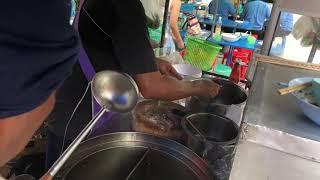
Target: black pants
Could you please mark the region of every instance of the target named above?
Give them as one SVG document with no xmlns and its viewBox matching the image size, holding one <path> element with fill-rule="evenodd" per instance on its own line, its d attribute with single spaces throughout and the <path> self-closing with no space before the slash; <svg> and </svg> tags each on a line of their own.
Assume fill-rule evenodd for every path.
<svg viewBox="0 0 320 180">
<path fill-rule="evenodd" d="M 46 158 L 46 162 L 45 166 L 47 171 L 54 163 L 57 160 L 61 153 L 63 141 L 63 137 L 60 137 L 56 135 L 50 131 L 48 131 L 47 136 L 47 145 Z M 64 150 L 70 145 L 72 141 L 66 139 L 64 145 Z"/>
<path fill-rule="evenodd" d="M 48 116 L 49 129 L 47 134 L 48 138 L 47 140 L 46 165 L 47 168 L 51 166 L 60 155 L 62 146 L 65 129 L 68 121 L 74 109 L 81 98 L 86 89 L 88 82 L 83 74 L 79 64 L 77 63 L 74 67 L 72 75 L 66 79 L 62 86 L 58 89 L 56 96 L 56 102 L 55 107 L 52 113 Z M 78 108 L 68 127 L 65 142 L 64 149 L 68 147 L 71 142 L 81 131 L 84 128 L 91 118 L 91 101 L 90 88 L 87 94 L 81 104 Z"/>
</svg>

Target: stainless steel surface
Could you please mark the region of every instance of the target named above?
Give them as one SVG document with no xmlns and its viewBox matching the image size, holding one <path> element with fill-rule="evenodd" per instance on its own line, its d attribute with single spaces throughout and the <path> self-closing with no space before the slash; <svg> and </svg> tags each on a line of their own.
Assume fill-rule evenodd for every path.
<svg viewBox="0 0 320 180">
<path fill-rule="evenodd" d="M 235 157 L 232 171 L 230 176 L 230 180 L 320 180 L 320 164 L 315 162 L 311 161 L 279 151 L 254 143 L 245 141 L 238 144 L 237 151 Z"/>
<path fill-rule="evenodd" d="M 312 161 L 320 163 L 320 142 L 296 136 L 280 131 L 276 130 L 263 126 L 255 125 L 244 123 L 243 127 L 243 131 L 242 140 L 247 141 L 283 152 L 302 158 Z"/>
<path fill-rule="evenodd" d="M 279 96 L 277 92 L 278 86 L 274 84 L 275 81 L 288 82 L 292 79 L 300 77 L 315 77 L 320 76 L 319 72 L 307 70 L 291 68 L 283 66 L 269 64 L 261 62 L 258 62 L 252 86 L 245 110 L 244 122 L 255 125 L 263 126 L 297 136 L 317 141 L 320 141 L 320 127 L 308 119 L 298 107 L 295 103 L 294 97 L 290 95 L 286 96 Z"/>
<path fill-rule="evenodd" d="M 81 142 L 89 133 L 93 127 L 100 118 L 107 110 L 103 108 L 99 112 L 88 124 L 80 133 L 76 138 L 68 147 L 63 153 L 55 162 L 48 171 L 49 175 L 50 174 L 53 178 L 61 168 L 70 157 L 71 155 L 77 148 Z"/>
<path fill-rule="evenodd" d="M 293 180 L 304 179 L 313 180 L 320 179 L 319 168 L 320 170 L 320 127 L 307 118 L 295 103 L 293 95 L 283 96 L 277 95 L 278 84 L 274 82 L 289 82 L 289 80 L 299 77 L 310 77 L 319 76 L 320 73 L 311 70 L 297 69 L 284 66 L 268 64 L 263 62 L 258 62 L 256 67 L 251 90 L 244 113 L 243 123 L 241 131 L 242 137 L 238 146 L 230 178 L 232 180 L 249 180 L 272 179 Z"/>
<path fill-rule="evenodd" d="M 132 110 L 137 103 L 138 95 L 138 91 L 137 87 L 135 83 L 129 76 L 112 71 L 101 71 L 95 75 L 92 81 L 91 88 L 92 86 L 92 93 L 95 98 L 102 108 L 88 124 L 68 147 L 47 172 L 50 176 L 54 177 L 60 169 L 79 145 L 84 138 L 86 137 L 97 122 L 104 113 L 110 110 L 118 112 L 127 112 Z"/>
<path fill-rule="evenodd" d="M 133 109 L 137 102 L 138 98 L 138 90 L 137 86 L 134 81 L 130 76 L 116 72 L 112 71 L 101 71 L 95 75 L 92 81 L 92 93 L 95 98 L 99 104 L 103 107 L 107 107 L 111 111 L 123 112 L 127 112 Z"/>
<path fill-rule="evenodd" d="M 131 175 L 131 180 L 147 180 L 151 179 L 156 180 L 175 180 L 179 179 L 192 180 L 207 180 L 211 179 L 210 172 L 206 163 L 194 153 L 190 150 L 177 142 L 145 134 L 133 132 L 124 132 L 105 135 L 90 139 L 82 143 L 55 177 L 55 179 L 92 179 L 96 180 L 103 179 L 121 180 L 126 178 L 135 167 L 137 167 Z M 149 151 L 143 159 L 143 157 L 149 148 Z"/>
</svg>

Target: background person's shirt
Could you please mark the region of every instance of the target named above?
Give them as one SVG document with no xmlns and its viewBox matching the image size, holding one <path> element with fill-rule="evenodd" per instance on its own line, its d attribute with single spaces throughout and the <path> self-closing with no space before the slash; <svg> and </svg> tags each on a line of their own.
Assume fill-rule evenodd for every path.
<svg viewBox="0 0 320 180">
<path fill-rule="evenodd" d="M 231 0 L 218 0 L 218 9 L 217 14 L 223 17 L 224 18 L 228 18 L 229 14 L 230 15 L 234 16 L 236 13 L 236 9 L 235 9 L 233 4 L 229 1 Z M 209 12 L 210 14 L 214 14 L 215 7 L 214 6 L 214 1 L 211 1 L 209 5 Z"/>
<path fill-rule="evenodd" d="M 287 36 L 292 32 L 293 28 L 293 14 L 291 13 L 285 12 L 281 12 L 279 23 L 279 25 L 276 33 L 278 37 L 279 36 Z"/>
<path fill-rule="evenodd" d="M 247 3 L 244 7 L 244 9 L 241 17 L 244 21 L 248 21 L 252 23 L 255 27 L 263 28 L 265 24 L 266 21 L 270 18 L 271 14 L 271 10 L 266 2 L 261 1 L 259 0 L 255 0 L 257 1 L 252 1 Z"/>
<path fill-rule="evenodd" d="M 78 38 L 72 27 L 69 23 L 71 8 L 71 2 L 68 0 L 54 0 L 50 1 L 36 0 L 29 1 L 13 0 L 1 1 L 0 10 L 0 81 L 2 85 L 0 92 L 0 118 L 19 114 L 30 111 L 45 101 L 48 97 L 62 82 L 71 73 L 72 67 L 76 61 L 78 49 Z"/>
</svg>

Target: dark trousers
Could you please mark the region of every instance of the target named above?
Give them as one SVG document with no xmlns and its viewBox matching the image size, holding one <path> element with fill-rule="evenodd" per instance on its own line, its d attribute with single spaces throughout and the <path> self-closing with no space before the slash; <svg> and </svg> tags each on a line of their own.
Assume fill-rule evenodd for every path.
<svg viewBox="0 0 320 180">
<path fill-rule="evenodd" d="M 46 160 L 46 170 L 48 170 L 54 163 L 58 158 L 60 156 L 63 142 L 63 137 L 60 137 L 49 131 L 48 130 L 47 137 L 47 143 Z M 64 145 L 64 150 L 70 145 L 72 141 L 66 139 Z"/>
<path fill-rule="evenodd" d="M 48 120 L 49 126 L 47 134 L 46 166 L 47 170 L 56 160 L 60 156 L 62 147 L 64 131 L 67 126 L 67 123 L 74 109 L 81 98 L 86 89 L 88 82 L 82 72 L 80 65 L 78 63 L 74 66 L 72 75 L 67 78 L 57 92 L 56 97 L 56 103 L 53 112 L 49 115 Z M 69 124 L 67 131 L 67 139 L 65 140 L 64 149 L 65 150 L 71 142 L 71 140 L 75 138 L 87 124 L 91 118 L 91 102 L 90 89 L 81 103 Z"/>
</svg>

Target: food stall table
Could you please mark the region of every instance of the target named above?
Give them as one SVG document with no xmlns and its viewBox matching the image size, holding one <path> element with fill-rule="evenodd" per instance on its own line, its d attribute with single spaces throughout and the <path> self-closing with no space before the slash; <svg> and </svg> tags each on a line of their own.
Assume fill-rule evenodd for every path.
<svg viewBox="0 0 320 180">
<path fill-rule="evenodd" d="M 243 118 L 241 138 L 237 150 L 230 178 L 232 180 L 282 179 L 298 180 L 302 179 L 315 180 L 320 179 L 320 127 L 307 118 L 295 103 L 294 99 L 292 95 L 280 96 L 277 91 L 279 87 L 276 82 L 286 82 L 298 77 L 320 77 L 320 71 L 308 70 L 304 67 L 311 67 L 316 65 L 304 64 L 300 63 L 304 68 L 297 68 L 257 61 L 255 71 L 250 67 L 249 75 L 254 72 L 252 86 L 244 113 Z M 272 59 L 269 57 L 260 56 L 254 58 L 254 62 L 258 59 Z M 275 62 L 281 62 L 280 59 Z"/>
<path fill-rule="evenodd" d="M 254 26 L 253 24 L 247 21 L 234 21 L 226 18 L 222 18 L 222 27 L 225 27 L 237 29 L 249 31 L 260 31 L 263 29 L 260 27 Z M 209 25 L 213 25 L 213 20 L 208 18 L 199 18 L 198 16 L 199 23 Z M 216 21 L 218 21 L 217 19 Z"/>
<path fill-rule="evenodd" d="M 187 13 L 191 13 L 195 10 L 198 9 L 196 8 L 200 6 L 198 4 L 194 4 L 184 3 L 182 5 L 181 3 L 180 12 Z"/>
</svg>

